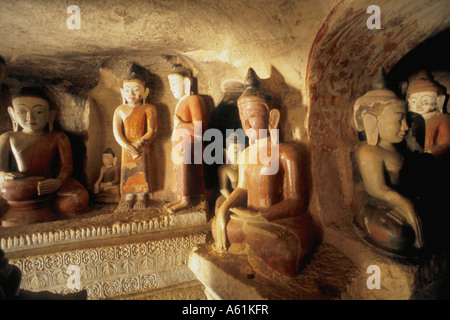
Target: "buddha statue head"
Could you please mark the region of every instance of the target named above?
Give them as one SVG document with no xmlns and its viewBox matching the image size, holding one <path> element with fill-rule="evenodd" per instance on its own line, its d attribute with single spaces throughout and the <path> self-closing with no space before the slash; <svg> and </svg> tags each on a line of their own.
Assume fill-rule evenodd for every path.
<svg viewBox="0 0 450 320">
<path fill-rule="evenodd" d="M 179 100 L 181 97 L 186 96 L 191 94 L 192 79 L 192 75 L 190 70 L 180 64 L 174 64 L 168 76 L 169 83 L 170 85 L 170 89 L 175 99 Z"/>
<path fill-rule="evenodd" d="M 53 124 L 56 114 L 56 104 L 50 92 L 46 88 L 28 87 L 24 87 L 12 97 L 12 106 L 8 107 L 8 112 L 12 120 L 14 131 L 18 131 L 20 126 L 25 134 L 39 134 L 45 132 L 47 128 L 51 132 L 53 129 Z"/>
<path fill-rule="evenodd" d="M 145 79 L 140 73 L 135 71 L 131 71 L 129 76 L 125 78 L 122 82 L 121 94 L 123 99 L 123 104 L 127 104 L 133 106 L 144 104 L 149 94 L 149 89 L 146 85 Z"/>
<path fill-rule="evenodd" d="M 368 92 L 364 95 L 355 101 L 353 117 L 356 130 L 364 135 L 369 145 L 377 145 L 382 142 L 392 144 L 401 142 L 405 136 L 408 128 L 406 121 L 406 104 L 403 100 L 399 99 L 394 92 L 377 86 L 375 89 Z"/>
<path fill-rule="evenodd" d="M 260 86 L 260 80 L 253 69 L 249 68 L 244 84 L 245 86 L 245 90 L 239 98 L 237 102 L 239 110 L 239 115 L 241 120 L 242 128 L 249 138 L 251 144 L 256 140 L 262 139 L 267 137 L 267 129 L 270 132 L 277 129 L 280 117 L 280 112 L 273 105 L 273 97 L 266 93 Z"/>
<path fill-rule="evenodd" d="M 445 97 L 438 85 L 426 71 L 421 71 L 414 76 L 410 78 L 406 94 L 406 99 L 407 97 L 409 111 L 417 113 L 421 115 L 426 119 L 437 113 L 442 113 Z"/>
<path fill-rule="evenodd" d="M 111 148 L 106 148 L 102 155 L 102 161 L 105 166 L 109 166 L 116 165 L 117 161 L 117 158 L 115 157 L 115 153 L 113 152 Z"/>
</svg>

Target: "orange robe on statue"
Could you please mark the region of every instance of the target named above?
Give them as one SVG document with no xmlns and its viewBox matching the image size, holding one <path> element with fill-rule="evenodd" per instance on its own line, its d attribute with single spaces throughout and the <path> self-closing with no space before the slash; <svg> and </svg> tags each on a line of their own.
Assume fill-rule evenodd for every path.
<svg viewBox="0 0 450 320">
<path fill-rule="evenodd" d="M 57 211 L 63 213 L 71 213 L 80 211 L 87 206 L 89 199 L 89 195 L 86 189 L 77 181 L 71 177 L 73 171 L 73 167 L 71 146 L 68 138 L 64 133 L 52 131 L 42 135 L 37 141 L 21 151 L 11 150 L 9 164 L 10 172 L 19 172 L 29 177 L 34 176 L 39 176 L 47 178 L 58 178 L 61 182 L 61 188 L 56 192 L 57 197 L 53 205 Z"/>
<path fill-rule="evenodd" d="M 150 167 L 151 163 L 150 158 L 150 143 L 145 143 L 142 147 L 140 156 L 134 159 L 127 154 L 125 149 L 122 148 L 121 182 L 121 194 L 141 194 L 153 191 L 153 187 L 151 178 Z M 134 107 L 132 112 L 128 117 L 124 119 L 123 124 L 124 135 L 126 139 L 132 143 L 144 136 L 148 131 L 154 129 L 149 127 L 153 124 L 156 124 L 156 109 L 151 105 L 146 104 L 140 106 Z M 148 112 L 150 106 L 153 112 Z"/>
<path fill-rule="evenodd" d="M 174 136 L 177 132 L 177 130 L 186 129 L 190 136 L 190 143 L 183 144 L 182 149 L 184 153 L 190 153 L 190 164 L 186 163 L 174 164 L 175 192 L 181 196 L 197 196 L 205 193 L 203 170 L 203 145 L 202 141 L 196 141 L 201 144 L 200 155 L 195 154 L 194 141 L 194 134 L 201 134 L 201 136 L 195 138 L 202 139 L 204 131 L 206 130 L 209 119 L 209 111 L 203 98 L 198 95 L 190 95 L 180 99 L 175 111 L 174 122 Z M 201 122 L 201 132 L 196 133 L 190 125 L 196 122 Z M 180 141 L 174 141 L 173 146 L 178 145 Z M 195 163 L 195 159 L 201 159 L 201 163 Z"/>
<path fill-rule="evenodd" d="M 438 156 L 448 152 L 450 149 L 450 114 L 438 114 L 429 119 L 426 123 L 425 148 L 425 150 L 429 150 L 433 155 Z"/>
</svg>

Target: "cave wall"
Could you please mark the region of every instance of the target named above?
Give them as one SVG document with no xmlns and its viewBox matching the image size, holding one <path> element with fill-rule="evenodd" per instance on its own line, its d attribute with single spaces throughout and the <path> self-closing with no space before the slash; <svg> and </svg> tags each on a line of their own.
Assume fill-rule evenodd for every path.
<svg viewBox="0 0 450 320">
<path fill-rule="evenodd" d="M 101 165 L 101 151 L 110 146 L 120 159 L 120 149 L 112 134 L 111 124 L 113 111 L 121 102 L 119 87 L 121 78 L 132 62 L 149 69 L 154 81 L 148 101 L 156 106 L 158 114 L 158 136 L 153 145 L 158 164 L 156 199 L 170 200 L 173 196 L 171 192 L 170 133 L 172 129 L 172 113 L 176 103 L 168 88 L 167 73 L 171 66 L 167 56 L 177 56 L 193 70 L 199 93 L 206 97 L 211 109 L 219 104 L 224 94 L 220 85 L 227 80 L 243 81 L 249 67 L 253 67 L 264 81 L 264 85 L 279 98 L 282 114 L 280 128 L 283 139 L 306 142 L 305 78 L 309 50 L 321 23 L 337 1 L 286 1 L 282 3 L 271 1 L 240 1 L 212 2 L 205 5 L 205 1 L 79 1 L 75 2 L 45 0 L 37 3 L 29 1 L 2 1 L 0 13 L 0 54 L 6 59 L 8 71 L 6 81 L 12 93 L 25 84 L 47 84 L 60 101 L 59 128 L 72 135 L 74 154 L 81 156 L 76 163 L 79 168 L 78 177 L 91 189 Z M 73 3 L 80 7 L 81 26 L 80 30 L 69 30 L 65 23 L 70 16 L 65 10 Z"/>
<path fill-rule="evenodd" d="M 342 219 L 347 219 L 354 193 L 355 170 L 352 155 L 358 144 L 351 122 L 351 112 L 354 100 L 369 89 L 377 72 L 383 66 L 389 73 L 400 60 L 421 43 L 449 27 L 447 3 L 443 0 L 413 1 L 400 0 L 396 1 L 380 0 L 375 3 L 381 8 L 382 30 L 369 30 L 366 26 L 368 1 L 344 0 L 262 1 L 240 0 L 206 2 L 202 0 L 102 1 L 56 1 L 2 0 L 0 8 L 0 52 L 7 64 L 6 84 L 12 93 L 27 84 L 47 84 L 55 94 L 59 103 L 58 127 L 69 135 L 76 158 L 76 175 L 91 190 L 101 165 L 101 151 L 110 146 L 120 159 L 120 149 L 113 137 L 111 125 L 113 111 L 121 102 L 120 79 L 132 63 L 138 63 L 152 73 L 152 87 L 148 101 L 156 106 L 158 114 L 158 135 L 151 150 L 158 162 L 154 199 L 170 200 L 174 197 L 171 191 L 170 133 L 172 129 L 172 115 L 176 102 L 170 94 L 166 75 L 171 66 L 169 57 L 177 56 L 192 69 L 198 85 L 198 93 L 207 97 L 211 110 L 219 104 L 224 94 L 220 87 L 224 80 L 242 81 L 249 67 L 253 67 L 264 83 L 279 99 L 281 112 L 280 133 L 284 140 L 302 142 L 309 151 L 313 184 L 310 211 L 321 225 L 331 225 Z M 77 4 L 81 10 L 81 30 L 71 30 L 66 26 L 68 5 Z M 448 74 L 438 68 L 437 75 L 448 82 Z"/>
<path fill-rule="evenodd" d="M 422 43 L 445 31 L 450 25 L 448 18 L 449 10 L 445 1 L 376 1 L 381 10 L 381 29 L 367 29 L 366 22 L 368 15 L 364 15 L 368 6 L 373 3 L 369 1 L 342 1 L 333 9 L 325 20 L 312 45 L 307 76 L 307 95 L 309 99 L 308 133 L 312 157 L 312 173 L 314 178 L 315 196 L 313 203 L 314 211 L 319 213 L 324 225 L 329 226 L 341 225 L 350 221 L 356 184 L 358 180 L 358 174 L 354 158 L 354 153 L 359 144 L 353 125 L 352 117 L 354 101 L 370 89 L 381 68 L 385 69 L 391 89 L 398 91 L 398 85 L 408 77 L 408 73 L 417 71 L 418 65 L 410 62 L 405 63 L 402 59 Z M 445 82 L 448 63 L 444 62 L 441 66 L 432 71 Z M 429 50 L 428 61 L 437 60 L 442 54 L 434 46 L 434 50 Z M 395 70 L 397 63 L 404 66 Z M 424 60 L 416 57 L 415 62 Z"/>
</svg>

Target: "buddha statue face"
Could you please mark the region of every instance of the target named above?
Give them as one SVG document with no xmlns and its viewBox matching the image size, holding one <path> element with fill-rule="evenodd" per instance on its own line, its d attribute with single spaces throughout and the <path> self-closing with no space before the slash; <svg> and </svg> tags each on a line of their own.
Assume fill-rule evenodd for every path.
<svg viewBox="0 0 450 320">
<path fill-rule="evenodd" d="M 49 102 L 42 98 L 33 96 L 20 96 L 13 99 L 12 103 L 14 107 L 9 107 L 8 111 L 12 119 L 16 131 L 18 125 L 23 128 L 23 132 L 28 133 L 40 133 L 44 131 L 46 126 L 49 122 L 50 118 L 54 116 L 55 111 L 50 109 Z"/>
<path fill-rule="evenodd" d="M 409 111 L 420 114 L 425 120 L 431 117 L 438 112 L 442 112 L 445 100 L 445 96 L 442 92 L 438 85 L 426 71 L 421 71 L 409 80 L 409 84 L 407 92 L 407 99 Z"/>
<path fill-rule="evenodd" d="M 380 140 L 392 144 L 401 142 L 405 136 L 408 126 L 406 120 L 406 110 L 403 104 L 396 103 L 394 104 L 390 104 L 384 108 L 379 117 L 377 126 Z"/>
<path fill-rule="evenodd" d="M 180 75 L 176 74 L 169 74 L 168 77 L 170 88 L 171 91 L 175 99 L 179 100 L 184 95 L 188 95 L 190 92 L 190 80 L 189 78 L 185 78 Z"/>
<path fill-rule="evenodd" d="M 386 147 L 386 144 L 393 144 L 401 142 L 406 134 L 408 127 L 406 120 L 407 111 L 405 102 L 397 97 L 394 92 L 386 89 L 376 89 L 368 92 L 356 100 L 354 106 L 354 119 L 355 129 L 359 132 L 364 132 L 368 144 L 374 146 L 383 143 Z"/>
<path fill-rule="evenodd" d="M 270 121 L 269 113 L 268 109 L 264 104 L 256 102 L 250 102 L 244 107 L 240 109 L 240 114 L 242 127 L 244 131 L 251 141 L 262 139 L 267 137 Z"/>
<path fill-rule="evenodd" d="M 125 81 L 123 82 L 123 86 L 121 89 L 122 96 L 126 103 L 132 105 L 138 105 L 144 102 L 147 97 L 149 93 L 149 89 L 145 88 L 144 84 L 140 81 L 132 80 L 134 81 Z"/>
<path fill-rule="evenodd" d="M 429 113 L 437 110 L 438 98 L 436 92 L 430 91 L 425 91 L 423 92 L 417 92 L 410 95 L 408 99 L 408 106 L 410 111 L 420 114 L 423 116 Z"/>
<path fill-rule="evenodd" d="M 110 153 L 103 153 L 102 156 L 102 160 L 104 165 L 109 166 L 109 165 L 113 165 L 114 160 L 114 156 Z"/>
</svg>

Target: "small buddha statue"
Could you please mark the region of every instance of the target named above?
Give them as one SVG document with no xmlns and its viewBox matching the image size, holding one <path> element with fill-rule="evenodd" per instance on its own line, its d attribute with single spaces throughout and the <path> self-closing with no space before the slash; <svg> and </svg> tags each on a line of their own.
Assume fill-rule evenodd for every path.
<svg viewBox="0 0 450 320">
<path fill-rule="evenodd" d="M 363 231 L 367 240 L 378 248 L 395 254 L 406 255 L 416 252 L 424 246 L 424 241 L 422 221 L 412 201 L 402 189 L 402 171 L 405 166 L 404 158 L 397 148 L 398 144 L 402 142 L 408 130 L 406 102 L 398 98 L 393 91 L 385 89 L 383 81 L 378 80 L 373 89 L 357 99 L 354 105 L 354 126 L 361 136 L 365 136 L 366 143 L 360 146 L 356 153 L 356 159 L 362 179 L 364 190 L 357 195 L 359 207 L 359 211 L 355 218 L 355 222 L 359 229 Z"/>
<path fill-rule="evenodd" d="M 117 210 L 122 211 L 127 211 L 131 209 L 140 210 L 145 208 L 148 195 L 154 189 L 151 177 L 151 168 L 152 162 L 150 156 L 150 143 L 154 140 L 157 130 L 157 115 L 155 106 L 151 104 L 145 103 L 150 89 L 146 86 L 146 82 L 143 74 L 137 70 L 132 70 L 130 76 L 123 80 L 123 85 L 121 89 L 123 103 L 116 108 L 113 119 L 113 128 L 114 136 L 116 140 L 122 148 L 121 169 L 121 198 Z"/>
<path fill-rule="evenodd" d="M 226 160 L 224 164 L 220 165 L 218 169 L 218 174 L 219 190 L 221 194 L 216 201 L 216 213 L 221 205 L 229 196 L 233 190 L 237 187 L 238 181 L 238 163 L 239 155 L 245 148 L 245 142 L 239 141 L 239 137 L 234 133 L 226 138 L 226 147 L 228 147 L 224 149 L 224 155 Z"/>
<path fill-rule="evenodd" d="M 425 71 L 421 71 L 410 79 L 407 90 L 406 95 L 409 111 L 419 114 L 425 119 L 425 139 L 424 151 L 438 157 L 446 155 L 448 156 L 450 148 L 450 115 L 443 113 L 443 107 L 445 100 L 445 96 L 438 85 L 434 82 L 429 74 Z"/>
<path fill-rule="evenodd" d="M 209 117 L 209 111 L 203 98 L 199 95 L 192 92 L 192 76 L 190 70 L 180 64 L 175 64 L 168 75 L 170 89 L 175 99 L 178 100 L 174 113 L 174 127 L 172 137 L 173 142 L 172 153 L 179 147 L 183 156 L 179 161 L 174 162 L 174 168 L 173 172 L 175 191 L 178 199 L 165 205 L 166 212 L 173 213 L 188 208 L 194 204 L 196 200 L 201 199 L 205 194 L 204 176 L 203 167 L 203 133 L 207 129 Z M 199 145 L 198 154 L 195 153 L 195 145 Z M 183 137 L 181 143 L 177 138 Z"/>
<path fill-rule="evenodd" d="M 73 169 L 71 145 L 68 138 L 64 133 L 53 130 L 53 123 L 57 110 L 56 104 L 47 89 L 41 88 L 25 87 L 12 97 L 12 106 L 7 108 L 13 123 L 14 131 L 4 133 L 0 137 L 0 188 L 3 196 L 7 201 L 10 207 L 8 211 L 3 217 L 2 225 L 6 226 L 46 221 L 79 213 L 88 205 L 89 195 L 86 189 L 77 181 L 71 177 Z M 48 202 L 53 202 L 53 209 L 58 212 L 59 216 L 49 209 Z"/>
<path fill-rule="evenodd" d="M 220 207 L 212 221 L 212 232 L 215 242 L 215 250 L 222 252 L 228 250 L 247 254 L 250 263 L 261 275 L 278 276 L 292 276 L 297 273 L 313 248 L 313 230 L 311 217 L 308 211 L 308 182 L 304 179 L 306 170 L 298 145 L 287 143 L 279 143 L 277 134 L 280 112 L 272 104 L 273 99 L 260 86 L 260 81 L 253 69 L 250 68 L 245 82 L 246 88 L 238 100 L 239 113 L 243 130 L 249 139 L 249 146 L 239 155 L 239 175 L 238 184 Z M 273 172 L 268 172 L 268 163 L 255 155 L 270 154 L 270 165 L 279 164 Z"/>
<path fill-rule="evenodd" d="M 226 199 L 230 194 L 230 186 L 232 191 L 236 188 L 238 181 L 238 163 L 239 155 L 245 148 L 245 141 L 239 141 L 239 137 L 235 134 L 231 134 L 230 136 L 226 138 L 226 148 L 224 149 L 224 153 L 226 160 L 226 162 L 220 166 L 218 171 L 219 177 L 219 184 L 220 192 Z"/>
<path fill-rule="evenodd" d="M 101 168 L 99 176 L 97 180 L 94 185 L 94 193 L 96 197 L 97 202 L 110 203 L 116 203 L 120 201 L 120 169 L 117 163 L 117 158 L 111 148 L 107 148 L 102 155 L 103 166 Z"/>
</svg>

